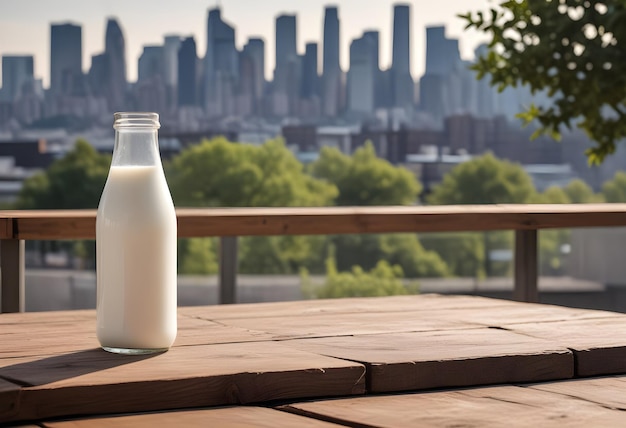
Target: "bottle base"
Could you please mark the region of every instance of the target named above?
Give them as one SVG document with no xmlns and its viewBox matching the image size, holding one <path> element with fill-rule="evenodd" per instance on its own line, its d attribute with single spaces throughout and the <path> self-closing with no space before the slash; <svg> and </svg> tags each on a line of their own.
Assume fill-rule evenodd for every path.
<svg viewBox="0 0 626 428">
<path fill-rule="evenodd" d="M 127 355 L 142 355 L 160 353 L 166 352 L 169 348 L 145 349 L 126 348 L 122 348 L 102 346 L 102 349 L 108 352 L 113 353 Z"/>
</svg>

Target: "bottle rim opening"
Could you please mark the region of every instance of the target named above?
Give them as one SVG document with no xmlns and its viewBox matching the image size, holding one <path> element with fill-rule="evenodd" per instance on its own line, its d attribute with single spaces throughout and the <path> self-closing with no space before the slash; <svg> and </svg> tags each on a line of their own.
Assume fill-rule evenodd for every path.
<svg viewBox="0 0 626 428">
<path fill-rule="evenodd" d="M 159 117 L 158 113 L 150 112 L 116 112 L 114 115 L 114 123 L 113 125 L 114 129 L 132 129 L 145 128 L 158 129 L 160 128 Z"/>
</svg>

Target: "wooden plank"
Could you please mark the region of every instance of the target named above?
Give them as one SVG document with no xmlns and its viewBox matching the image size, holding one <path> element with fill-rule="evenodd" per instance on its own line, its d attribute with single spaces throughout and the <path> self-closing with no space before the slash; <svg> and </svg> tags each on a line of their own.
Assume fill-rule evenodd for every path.
<svg viewBox="0 0 626 428">
<path fill-rule="evenodd" d="M 16 414 L 18 405 L 19 395 L 21 388 L 20 386 L 4 379 L 0 378 L 0 420 L 12 418 Z"/>
<path fill-rule="evenodd" d="M 614 318 L 615 313 L 536 304 L 532 304 L 480 298 L 463 298 L 436 296 L 399 296 L 391 298 L 354 299 L 339 299 L 317 302 L 305 302 L 240 305 L 230 310 L 219 307 L 185 308 L 184 313 L 205 319 L 210 319 L 222 324 L 270 334 L 274 340 L 297 338 L 426 331 L 475 328 L 481 326 L 498 327 L 515 322 L 550 322 L 575 319 L 600 318 Z"/>
<path fill-rule="evenodd" d="M 562 321 L 609 318 L 610 320 L 619 315 L 614 312 L 573 308 L 553 305 L 521 303 L 496 305 L 494 300 L 494 306 L 486 308 L 472 308 L 468 309 L 462 308 L 450 310 L 444 309 L 429 312 L 429 316 L 434 319 L 453 320 L 490 327 L 507 328 L 510 324 L 525 323 L 550 323 Z"/>
<path fill-rule="evenodd" d="M 217 208 L 177 209 L 178 221 L 179 237 L 204 236 L 291 235 L 356 233 L 422 232 L 447 231 L 524 230 L 551 228 L 626 226 L 626 204 L 593 204 L 549 205 L 423 206 L 395 207 L 240 208 L 236 209 Z M 4 211 L 0 213 L 0 219 L 14 220 L 16 226 L 11 232 L 0 227 L 0 233 L 13 234 L 5 238 L 34 239 L 93 239 L 95 235 L 95 210 L 48 210 L 44 211 Z"/>
<path fill-rule="evenodd" d="M 0 324 L 0 344 L 0 359 L 8 358 L 49 355 L 99 348 L 96 333 L 95 311 L 82 311 L 75 321 L 70 317 L 71 313 L 63 312 L 59 314 L 51 313 L 51 319 L 57 322 L 45 323 L 44 313 L 26 313 L 19 317 L 13 317 L 14 322 L 22 319 L 23 323 L 19 322 Z M 174 346 L 184 346 L 261 341 L 270 339 L 270 335 L 230 326 L 226 326 L 206 320 L 179 316 L 178 321 L 178 333 Z"/>
<path fill-rule="evenodd" d="M 609 377 L 585 379 L 577 379 L 573 380 L 530 385 L 529 388 L 574 397 L 606 407 L 623 410 L 626 410 L 626 375 Z"/>
<path fill-rule="evenodd" d="M 0 317 L 0 326 L 14 325 L 35 324 L 75 323 L 79 323 L 86 320 L 94 319 L 95 315 L 95 310 L 88 310 L 51 311 L 43 312 L 16 313 L 2 314 Z M 0 334 L 4 331 L 4 327 L 0 330 Z"/>
<path fill-rule="evenodd" d="M 439 319 L 435 317 L 430 317 L 428 311 L 417 312 L 387 313 L 377 313 L 327 314 L 311 315 L 304 317 L 275 317 L 224 319 L 214 319 L 219 323 L 230 326 L 237 327 L 269 334 L 273 340 L 282 340 L 299 338 L 327 337 L 372 334 L 407 332 L 436 331 L 458 329 L 479 328 L 479 325 L 447 319 Z"/>
<path fill-rule="evenodd" d="M 112 426 L 135 427 L 196 427 L 245 428 L 257 427 L 261 428 L 294 427 L 313 428 L 338 427 L 338 425 L 267 408 L 253 407 L 230 407 L 228 408 L 205 409 L 199 410 L 163 412 L 158 413 L 95 418 L 56 422 L 46 422 L 42 425 L 47 428 L 108 428 Z"/>
<path fill-rule="evenodd" d="M 15 358 L 0 359 L 0 377 L 27 386 L 21 389 L 18 413 L 0 422 L 34 420 L 63 416 L 152 411 L 168 409 L 252 403 L 310 397 L 341 396 L 359 394 L 365 391 L 364 374 L 365 370 L 362 365 L 294 349 L 275 342 L 240 343 L 175 347 L 166 353 L 144 356 L 119 356 L 96 349 L 43 357 Z"/>
<path fill-rule="evenodd" d="M 576 375 L 584 377 L 620 373 L 626 373 L 626 315 L 615 314 L 615 317 L 543 323 L 515 324 L 505 326 L 510 330 L 534 337 L 546 339 L 572 350 L 576 357 Z"/>
<path fill-rule="evenodd" d="M 614 427 L 626 425 L 626 413 L 575 398 L 529 388 L 510 386 L 500 386 L 459 391 L 451 391 L 385 396 L 374 396 L 292 404 L 281 409 L 307 416 L 357 427 L 372 427 L 399 428 L 424 426 L 433 427 L 556 427 Z"/>
<path fill-rule="evenodd" d="M 248 304 L 191 307 L 179 308 L 180 314 L 207 319 L 216 319 L 223 320 L 241 318 L 285 317 L 304 317 L 313 315 L 330 314 L 374 313 L 384 312 L 391 313 L 413 311 L 437 311 L 447 309 L 483 309 L 483 312 L 489 312 L 492 308 L 501 307 L 516 307 L 521 303 L 475 296 L 446 296 L 435 294 L 419 294 L 421 295 L 379 297 L 308 300 L 285 302 L 254 303 Z"/>
<path fill-rule="evenodd" d="M 574 373 L 573 354 L 567 349 L 546 341 L 498 329 L 481 329 L 369 335 L 290 340 L 281 343 L 311 352 L 364 363 L 367 368 L 369 392 L 392 392 L 431 388 L 517 382 L 526 382 L 572 378 Z"/>
</svg>

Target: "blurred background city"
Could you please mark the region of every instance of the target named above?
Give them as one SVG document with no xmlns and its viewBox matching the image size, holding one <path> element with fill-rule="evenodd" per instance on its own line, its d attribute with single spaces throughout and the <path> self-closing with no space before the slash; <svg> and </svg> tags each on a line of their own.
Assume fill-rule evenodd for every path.
<svg viewBox="0 0 626 428">
<path fill-rule="evenodd" d="M 621 148 L 600 166 L 589 167 L 584 152 L 592 143 L 581 130 L 563 130 L 560 143 L 545 136 L 530 140 L 534 126 L 523 127 L 515 115 L 532 103 L 549 107 L 550 97 L 521 86 L 500 92 L 469 68 L 488 49 L 480 35 L 463 31 L 464 23 L 455 15 L 488 7 L 488 0 L 397 3 L 389 1 L 269 2 L 231 1 L 212 3 L 184 0 L 166 6 L 143 2 L 49 2 L 31 0 L 1 4 L 0 26 L 1 85 L 0 94 L 0 201 L 5 208 L 95 208 L 107 173 L 114 140 L 111 115 L 116 111 L 155 111 L 161 115 L 160 146 L 176 206 L 283 206 L 621 202 L 626 201 L 626 174 L 621 173 L 626 157 Z M 362 284 L 375 277 L 373 289 L 475 293 L 503 296 L 511 290 L 512 233 L 491 233 L 245 238 L 240 241 L 239 266 L 242 301 L 275 300 L 333 296 L 333 287 L 356 278 Z M 557 230 L 540 233 L 541 286 L 567 304 L 621 309 L 626 274 L 614 258 L 620 251 L 622 231 Z M 28 242 L 27 309 L 35 310 L 94 306 L 93 242 Z M 183 305 L 216 302 L 217 240 L 194 238 L 179 243 L 180 298 Z"/>
</svg>

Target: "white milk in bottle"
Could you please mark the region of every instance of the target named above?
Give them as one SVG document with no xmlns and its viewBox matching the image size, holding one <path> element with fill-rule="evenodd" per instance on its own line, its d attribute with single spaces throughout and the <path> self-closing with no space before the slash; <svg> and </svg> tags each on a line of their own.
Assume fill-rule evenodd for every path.
<svg viewBox="0 0 626 428">
<path fill-rule="evenodd" d="M 159 125 L 157 113 L 115 113 L 116 137 L 112 163 L 98 209 L 96 226 L 97 266 L 97 336 L 102 348 L 112 352 L 134 354 L 166 351 L 173 343 L 177 332 L 177 306 L 176 273 L 177 239 L 176 215 L 163 170 L 158 148 L 157 131 Z"/>
</svg>

